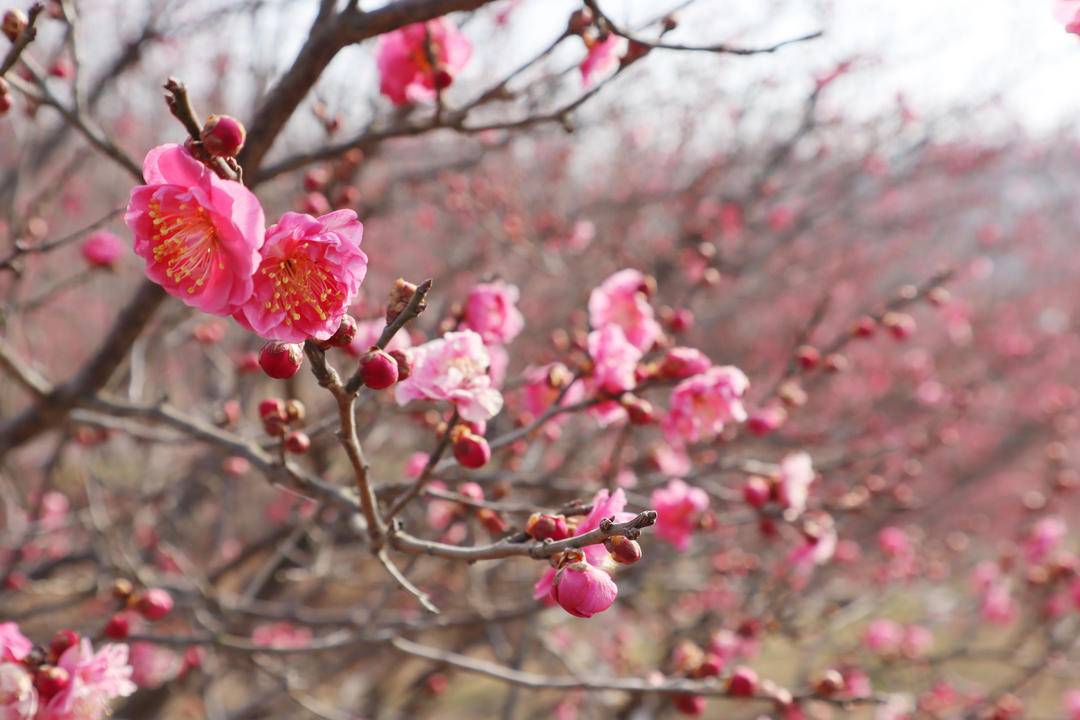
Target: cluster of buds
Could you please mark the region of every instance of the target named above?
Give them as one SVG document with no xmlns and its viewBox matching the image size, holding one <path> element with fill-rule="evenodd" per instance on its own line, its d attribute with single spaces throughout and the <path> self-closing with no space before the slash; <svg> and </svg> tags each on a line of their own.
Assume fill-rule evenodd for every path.
<svg viewBox="0 0 1080 720">
<path fill-rule="evenodd" d="M 486 429 L 479 423 L 460 423 L 450 430 L 450 438 L 455 459 L 464 467 L 472 469 L 482 468 L 491 459 L 491 448 L 483 434 Z"/>
<path fill-rule="evenodd" d="M 565 516 L 558 514 L 533 513 L 527 521 L 524 529 L 526 534 L 538 541 L 552 540 L 557 541 L 565 539 L 572 535 Z"/>
<path fill-rule="evenodd" d="M 111 616 L 104 626 L 103 633 L 107 638 L 119 640 L 124 639 L 130 634 L 133 621 L 140 617 L 144 620 L 154 622 L 162 620 L 172 612 L 174 605 L 173 597 L 165 590 L 160 588 L 152 588 L 136 591 L 131 583 L 124 579 L 117 579 L 113 586 L 113 596 L 121 603 L 122 608 Z"/>
<path fill-rule="evenodd" d="M 70 685 L 72 678 L 68 670 L 58 664 L 61 657 L 68 649 L 79 644 L 83 638 L 76 631 L 69 629 L 62 629 L 55 633 L 47 649 L 40 646 L 34 646 L 22 661 L 32 675 L 32 681 L 40 702 L 44 704 L 63 691 Z"/>
<path fill-rule="evenodd" d="M 266 398 L 259 403 L 258 410 L 265 432 L 269 435 L 282 438 L 283 448 L 289 452 L 296 454 L 306 453 L 310 448 L 311 442 L 309 436 L 298 428 L 303 427 L 306 413 L 303 403 L 296 399 L 285 400 L 278 398 Z"/>
<path fill-rule="evenodd" d="M 678 643 L 672 653 L 672 664 L 676 673 L 680 676 L 696 680 L 720 677 L 724 670 L 725 659 L 716 653 L 704 650 L 689 640 Z M 736 666 L 726 680 L 727 694 L 732 697 L 754 697 L 760 687 L 757 673 L 751 668 L 744 666 Z M 687 693 L 674 696 L 672 700 L 674 706 L 682 714 L 696 716 L 703 714 L 705 707 L 705 700 L 703 696 Z"/>
</svg>

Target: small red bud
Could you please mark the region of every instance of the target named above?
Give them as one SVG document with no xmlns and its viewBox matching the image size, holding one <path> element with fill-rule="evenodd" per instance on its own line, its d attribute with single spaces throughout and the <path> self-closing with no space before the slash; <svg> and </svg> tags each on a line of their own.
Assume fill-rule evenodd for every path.
<svg viewBox="0 0 1080 720">
<path fill-rule="evenodd" d="M 66 650 L 80 642 L 80 637 L 78 633 L 70 629 L 62 629 L 55 634 L 50 642 L 49 650 L 51 655 L 54 659 L 58 659 Z"/>
<path fill-rule="evenodd" d="M 52 698 L 67 688 L 71 680 L 70 672 L 61 667 L 46 665 L 38 668 L 34 675 L 33 684 L 43 702 Z"/>
<path fill-rule="evenodd" d="M 399 381 L 398 363 L 392 356 L 379 348 L 374 347 L 360 359 L 360 375 L 365 386 L 377 390 L 389 388 Z"/>
<path fill-rule="evenodd" d="M 688 694 L 678 694 L 673 696 L 672 702 L 677 711 L 682 714 L 690 716 L 698 716 L 703 714 L 706 708 L 706 701 L 704 697 L 700 695 Z"/>
<path fill-rule="evenodd" d="M 738 666 L 734 671 L 728 682 L 728 694 L 734 697 L 748 697 L 752 696 L 756 693 L 758 684 L 758 678 L 757 674 L 753 669 L 743 666 Z"/>
<path fill-rule="evenodd" d="M 450 86 L 453 81 L 453 77 L 449 72 L 444 69 L 440 69 L 435 73 L 434 80 L 435 89 L 442 90 Z"/>
<path fill-rule="evenodd" d="M 876 330 L 877 323 L 875 319 L 869 316 L 863 316 L 856 321 L 852 328 L 852 335 L 861 338 L 868 338 L 873 336 Z"/>
<path fill-rule="evenodd" d="M 240 121 L 228 115 L 211 115 L 205 123 L 200 136 L 203 146 L 210 155 L 220 157 L 235 157 L 243 147 L 246 139 L 246 130 Z"/>
<path fill-rule="evenodd" d="M 909 315 L 902 313 L 889 312 L 882 319 L 882 323 L 889 331 L 892 336 L 898 340 L 903 340 L 908 338 L 915 332 L 916 328 L 915 320 Z"/>
<path fill-rule="evenodd" d="M 134 606 L 135 610 L 146 619 L 152 621 L 160 620 L 167 616 L 173 609 L 173 600 L 171 596 L 166 590 L 158 588 L 151 588 L 138 595 L 135 599 Z"/>
<path fill-rule="evenodd" d="M 399 382 L 407 379 L 411 374 L 411 365 L 409 361 L 408 356 L 403 350 L 390 350 L 389 355 L 397 362 L 398 372 L 398 378 Z"/>
<path fill-rule="evenodd" d="M 644 399 L 636 396 L 630 393 L 624 393 L 620 398 L 620 403 L 627 412 L 631 423 L 635 425 L 644 425 L 649 424 L 655 421 L 655 412 L 651 403 Z"/>
<path fill-rule="evenodd" d="M 305 454 L 310 448 L 311 442 L 309 437 L 306 433 L 299 431 L 292 431 L 285 436 L 284 445 L 286 450 L 294 454 Z"/>
<path fill-rule="evenodd" d="M 54 61 L 49 67 L 48 74 L 56 78 L 65 79 L 70 77 L 74 71 L 72 64 L 67 58 L 61 57 Z"/>
<path fill-rule="evenodd" d="M 614 561 L 620 564 L 633 564 L 639 561 L 642 557 L 642 550 L 640 545 L 637 541 L 621 536 L 615 536 L 605 540 L 605 547 Z"/>
<path fill-rule="evenodd" d="M 491 457 L 491 450 L 487 440 L 483 437 L 466 430 L 457 434 L 453 442 L 453 455 L 463 467 L 474 469 L 480 468 L 487 464 Z"/>
<path fill-rule="evenodd" d="M 769 501 L 771 490 L 770 485 L 766 479 L 758 476 L 749 477 L 743 487 L 743 497 L 746 503 L 754 508 L 761 508 Z"/>
<path fill-rule="evenodd" d="M 28 26 L 28 17 L 21 9 L 13 8 L 6 11 L 0 24 L 0 30 L 11 42 L 15 42 L 20 34 Z"/>
<path fill-rule="evenodd" d="M 358 325 L 356 320 L 350 315 L 346 314 L 335 332 L 330 338 L 319 344 L 325 348 L 334 347 L 340 348 L 349 346 L 355 338 L 358 331 Z"/>
<path fill-rule="evenodd" d="M 593 23 L 594 18 L 592 12 L 587 8 L 581 8 L 572 13 L 568 22 L 567 32 L 571 34 L 580 35 Z"/>
<path fill-rule="evenodd" d="M 298 343 L 286 343 L 273 341 L 264 345 L 260 351 L 259 360 L 260 366 L 269 377 L 277 379 L 286 379 L 296 374 L 303 362 L 303 354 L 302 345 Z"/>
<path fill-rule="evenodd" d="M 285 403 L 281 398 L 267 398 L 260 401 L 258 408 L 259 417 L 264 421 L 271 418 L 279 419 L 283 421 L 288 418 Z"/>
<path fill-rule="evenodd" d="M 130 620 L 127 613 L 121 612 L 112 616 L 104 627 L 103 633 L 107 638 L 118 640 L 124 639 L 129 635 L 130 629 Z"/>
<path fill-rule="evenodd" d="M 547 539 L 555 541 L 564 539 L 570 536 L 566 518 L 562 515 L 534 513 L 529 518 L 525 527 L 525 532 L 535 539 L 541 541 Z"/>
<path fill-rule="evenodd" d="M 821 359 L 820 352 L 814 347 L 807 345 L 802 345 L 796 351 L 796 359 L 800 367 L 806 371 L 814 369 L 819 363 Z"/>
</svg>

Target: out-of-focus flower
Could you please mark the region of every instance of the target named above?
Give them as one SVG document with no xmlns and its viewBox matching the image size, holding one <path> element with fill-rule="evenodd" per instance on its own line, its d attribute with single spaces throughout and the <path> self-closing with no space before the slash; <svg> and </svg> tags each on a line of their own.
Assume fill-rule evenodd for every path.
<svg viewBox="0 0 1080 720">
<path fill-rule="evenodd" d="M 151 150 L 144 159 L 143 176 L 148 184 L 132 188 L 125 221 L 134 233 L 134 252 L 146 261 L 146 276 L 186 304 L 211 314 L 229 316 L 252 296 L 254 270 L 259 262 L 259 249 L 263 246 L 265 221 L 259 200 L 240 183 L 220 178 L 178 145 L 163 145 Z"/>
<path fill-rule="evenodd" d="M 629 342 L 620 326 L 611 324 L 589 333 L 587 340 L 588 351 L 593 363 L 593 371 L 590 382 L 595 389 L 614 394 L 633 389 L 636 384 L 635 371 L 637 362 L 641 359 L 642 353 L 636 346 Z"/>
<path fill-rule="evenodd" d="M 1063 699 L 1063 703 L 1067 716 L 1067 720 L 1080 720 L 1080 689 L 1071 689 L 1065 692 Z"/>
<path fill-rule="evenodd" d="M 66 650 L 57 662 L 57 666 L 67 671 L 70 677 L 70 683 L 50 700 L 40 712 L 37 720 L 87 720 L 101 718 L 107 714 L 110 704 L 114 699 L 131 695 L 138 688 L 132 680 L 133 669 L 130 664 L 128 646 L 108 643 L 95 653 L 90 640 L 84 638 L 80 643 Z"/>
<path fill-rule="evenodd" d="M 516 286 L 500 281 L 478 284 L 470 291 L 465 302 L 461 328 L 473 330 L 481 336 L 486 344 L 505 344 L 510 342 L 520 333 L 524 326 L 524 319 L 516 304 L 519 298 L 519 292 Z"/>
<path fill-rule="evenodd" d="M 354 298 L 366 274 L 368 258 L 360 248 L 364 229 L 353 210 L 339 210 L 319 217 L 289 212 L 267 231 L 251 297 L 235 315 L 237 321 L 264 338 L 286 342 L 302 342 L 307 339 L 327 340 L 335 333 Z"/>
<path fill-rule="evenodd" d="M 588 304 L 590 324 L 596 331 L 614 325 L 621 328 L 627 341 L 642 352 L 647 352 L 662 334 L 662 329 L 648 300 L 650 280 L 638 270 L 625 269 L 612 275 L 591 292 Z"/>
<path fill-rule="evenodd" d="M 749 381 L 744 373 L 734 366 L 712 367 L 705 372 L 681 381 L 672 391 L 669 410 L 664 422 L 665 432 L 670 441 L 695 442 L 715 436 L 722 432 L 727 422 L 745 422 L 747 415 L 741 399 L 749 387 Z"/>
<path fill-rule="evenodd" d="M 115 234 L 106 230 L 100 230 L 88 236 L 83 242 L 80 249 L 83 258 L 90 266 L 104 268 L 112 268 L 124 251 L 124 242 Z"/>
<path fill-rule="evenodd" d="M 588 51 L 586 56 L 579 67 L 583 83 L 587 86 L 591 84 L 597 75 L 603 74 L 615 67 L 618 63 L 620 54 L 624 41 L 620 36 L 611 33 L 602 39 L 595 39 L 590 36 L 584 36 Z"/>
<path fill-rule="evenodd" d="M 903 628 L 893 620 L 883 618 L 872 621 L 865 630 L 863 636 L 864 645 L 870 650 L 880 655 L 891 655 L 897 652 L 903 639 Z"/>
<path fill-rule="evenodd" d="M 21 665 L 9 662 L 0 664 L 0 720 L 32 720 L 38 708 L 38 695 L 34 687 L 32 675 Z"/>
<path fill-rule="evenodd" d="M 656 535 L 682 551 L 688 549 L 693 531 L 697 529 L 701 514 L 707 510 L 709 503 L 708 494 L 700 488 L 689 485 L 680 479 L 672 479 L 665 487 L 654 490 L 651 496 L 651 502 L 657 512 Z"/>
<path fill-rule="evenodd" d="M 132 681 L 141 688 L 156 688 L 176 678 L 183 669 L 183 659 L 180 654 L 170 649 L 153 643 L 140 641 L 131 643 L 129 657 L 132 668 Z"/>
<path fill-rule="evenodd" d="M 1032 528 L 1024 544 L 1024 553 L 1029 563 L 1039 563 L 1046 559 L 1051 552 L 1058 546 L 1065 537 L 1067 532 L 1067 527 L 1061 520 L 1051 517 L 1039 519 Z"/>
<path fill-rule="evenodd" d="M 378 43 L 376 61 L 380 76 L 380 91 L 395 104 L 430 101 L 435 98 L 437 89 L 447 88 L 473 55 L 471 43 L 448 18 L 443 17 L 423 23 L 415 23 L 381 36 Z"/>
<path fill-rule="evenodd" d="M 781 504 L 790 511 L 791 519 L 797 518 L 805 510 L 809 494 L 809 489 L 815 476 L 810 455 L 804 452 L 797 452 L 786 456 L 781 460 L 778 484 L 778 498 Z"/>
<path fill-rule="evenodd" d="M 0 623 L 0 662 L 17 662 L 25 658 L 34 645 L 21 631 L 15 622 Z"/>
<path fill-rule="evenodd" d="M 412 367 L 410 376 L 396 385 L 395 396 L 398 403 L 404 405 L 413 400 L 444 400 L 453 403 L 465 421 L 482 422 L 494 417 L 502 408 L 503 398 L 500 392 L 494 388 L 487 372 L 490 362 L 489 354 L 478 334 L 470 330 L 448 333 L 443 337 L 405 351 Z"/>
</svg>

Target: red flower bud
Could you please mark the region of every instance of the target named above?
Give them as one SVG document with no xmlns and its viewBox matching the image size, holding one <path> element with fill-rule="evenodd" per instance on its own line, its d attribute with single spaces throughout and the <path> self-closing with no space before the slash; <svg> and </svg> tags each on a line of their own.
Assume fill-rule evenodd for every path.
<svg viewBox="0 0 1080 720">
<path fill-rule="evenodd" d="M 632 564 L 638 562 L 642 556 L 642 550 L 638 542 L 622 536 L 615 536 L 605 540 L 604 544 L 610 555 L 614 561 L 620 564 Z"/>
<path fill-rule="evenodd" d="M 358 331 L 358 325 L 356 320 L 349 314 L 344 315 L 338 328 L 330 338 L 320 344 L 325 348 L 332 347 L 346 347 L 350 345 L 355 338 Z"/>
<path fill-rule="evenodd" d="M 34 676 L 34 686 L 43 702 L 52 698 L 67 688 L 71 680 L 70 672 L 61 667 L 48 665 L 38 668 Z"/>
<path fill-rule="evenodd" d="M 305 454 L 310 448 L 311 442 L 309 437 L 306 433 L 299 431 L 292 431 L 285 436 L 284 445 L 286 450 L 294 454 Z"/>
<path fill-rule="evenodd" d="M 482 467 L 491 459 L 491 449 L 486 439 L 469 431 L 458 432 L 453 441 L 453 455 L 463 467 L 475 469 Z"/>
<path fill-rule="evenodd" d="M 770 500 L 771 489 L 767 480 L 759 476 L 752 476 L 746 482 L 743 487 L 743 497 L 747 504 L 755 508 L 761 508 Z"/>
<path fill-rule="evenodd" d="M 173 609 L 173 600 L 171 596 L 166 590 L 158 588 L 151 588 L 138 595 L 135 600 L 134 605 L 135 610 L 146 619 L 152 621 L 160 620 L 167 616 Z"/>
<path fill-rule="evenodd" d="M 409 361 L 408 356 L 403 350 L 392 350 L 388 352 L 397 364 L 398 370 L 398 378 L 399 382 L 407 379 L 411 374 L 411 365 Z"/>
<path fill-rule="evenodd" d="M 616 598 L 618 589 L 609 574 L 585 562 L 574 562 L 563 567 L 556 574 L 551 587 L 550 596 L 567 612 L 577 617 L 588 618 L 609 608 Z"/>
<path fill-rule="evenodd" d="M 548 539 L 555 541 L 564 539 L 570 536 L 565 516 L 560 515 L 533 513 L 525 525 L 525 532 L 535 539 L 540 541 Z"/>
<path fill-rule="evenodd" d="M 373 346 L 371 350 L 360 359 L 360 375 L 365 386 L 377 390 L 389 388 L 399 381 L 398 365 L 394 358 L 384 351 Z"/>
<path fill-rule="evenodd" d="M 79 643 L 81 638 L 78 633 L 70 629 L 62 629 L 55 634 L 50 642 L 49 650 L 51 655 L 54 659 L 58 658 L 69 648 Z"/>
<path fill-rule="evenodd" d="M 852 328 L 852 335 L 861 338 L 868 338 L 873 336 L 876 330 L 877 323 L 875 319 L 869 316 L 863 316 L 856 321 Z"/>
<path fill-rule="evenodd" d="M 802 345 L 796 351 L 796 359 L 800 367 L 804 370 L 811 370 L 818 366 L 821 359 L 820 352 L 814 347 L 807 345 Z"/>
<path fill-rule="evenodd" d="M 243 147 L 246 139 L 246 131 L 242 123 L 233 117 L 225 115 L 211 115 L 205 123 L 200 136 L 203 146 L 210 155 L 220 157 L 235 157 Z"/>
<path fill-rule="evenodd" d="M 898 340 L 903 340 L 908 338 L 915 332 L 916 328 L 915 320 L 911 316 L 904 313 L 889 312 L 882 319 L 882 323 L 889 331 L 892 336 Z"/>
<path fill-rule="evenodd" d="M 127 613 L 121 612 L 112 616 L 104 627 L 103 634 L 110 639 L 120 640 L 125 638 L 129 635 L 130 629 L 130 619 Z"/>
<path fill-rule="evenodd" d="M 627 412 L 631 423 L 635 425 L 648 425 L 656 420 L 654 408 L 650 402 L 642 398 L 636 396 L 630 393 L 624 393 L 620 398 L 620 403 Z"/>
<path fill-rule="evenodd" d="M 787 414 L 783 407 L 776 405 L 771 405 L 760 409 L 751 414 L 746 423 L 749 431 L 753 434 L 759 436 L 763 436 L 772 432 L 781 426 L 786 419 Z"/>
<path fill-rule="evenodd" d="M 734 671 L 728 682 L 728 694 L 734 697 L 748 697 L 752 696 L 756 693 L 758 685 L 758 678 L 757 674 L 753 669 L 743 666 L 738 666 Z"/>
<path fill-rule="evenodd" d="M 690 716 L 698 716 L 704 713 L 706 706 L 706 701 L 705 696 L 683 693 L 672 696 L 672 702 L 677 711 L 682 714 Z"/>
<path fill-rule="evenodd" d="M 6 11 L 0 24 L 0 29 L 10 42 L 15 42 L 20 34 L 28 26 L 28 17 L 21 9 L 13 8 Z"/>
<path fill-rule="evenodd" d="M 303 354 L 302 345 L 298 343 L 286 343 L 273 341 L 264 345 L 260 351 L 259 360 L 260 366 L 269 377 L 277 379 L 286 379 L 293 376 L 299 369 L 303 362 Z"/>
</svg>

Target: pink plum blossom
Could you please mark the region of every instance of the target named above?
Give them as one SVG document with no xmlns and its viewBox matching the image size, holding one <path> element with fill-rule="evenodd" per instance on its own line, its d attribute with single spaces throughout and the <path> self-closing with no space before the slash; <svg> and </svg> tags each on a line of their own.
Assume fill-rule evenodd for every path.
<svg viewBox="0 0 1080 720">
<path fill-rule="evenodd" d="M 264 214 L 257 198 L 240 183 L 222 179 L 178 145 L 163 145 L 151 150 L 144 159 L 143 176 L 147 184 L 132 188 L 125 221 L 133 233 L 135 253 L 146 261 L 146 276 L 186 304 L 214 315 L 231 315 L 252 296 L 254 274 L 264 240 Z"/>
<path fill-rule="evenodd" d="M 0 623 L 0 662 L 17 662 L 25 658 L 34 645 L 20 630 L 15 622 Z"/>
<path fill-rule="evenodd" d="M 1029 563 L 1038 563 L 1046 559 L 1049 554 L 1058 546 L 1065 537 L 1067 532 L 1067 527 L 1061 520 L 1051 517 L 1045 517 L 1035 523 L 1028 536 L 1024 545 L 1024 553 Z"/>
<path fill-rule="evenodd" d="M 115 234 L 106 230 L 100 230 L 88 236 L 83 242 L 80 249 L 83 259 L 90 265 L 94 267 L 109 268 L 113 267 L 124 251 L 126 244 Z"/>
<path fill-rule="evenodd" d="M 413 400 L 444 400 L 453 403 L 463 419 L 473 422 L 485 421 L 498 414 L 504 402 L 500 392 L 492 386 L 491 378 L 487 373 L 491 359 L 480 335 L 470 330 L 450 333 L 406 351 L 412 368 L 410 376 L 396 385 L 395 397 L 399 405 L 404 405 Z"/>
<path fill-rule="evenodd" d="M 472 54 L 471 43 L 448 18 L 443 17 L 423 23 L 415 23 L 381 36 L 378 41 L 376 62 L 380 75 L 380 92 L 397 105 L 413 102 L 432 101 L 436 96 L 436 90 L 447 87 L 468 62 Z"/>
<path fill-rule="evenodd" d="M 588 334 L 587 341 L 588 352 L 593 362 L 593 371 L 590 383 L 597 390 L 612 394 L 616 394 L 632 389 L 636 385 L 635 368 L 642 355 L 641 350 L 628 341 L 621 327 L 617 325 L 607 325 Z"/>
<path fill-rule="evenodd" d="M 336 331 L 366 275 L 368 258 L 360 248 L 364 229 L 353 210 L 339 210 L 316 218 L 310 215 L 288 212 L 266 232 L 266 241 L 262 248 L 260 265 L 254 275 L 253 294 L 235 316 L 237 321 L 262 337 L 283 342 L 302 342 L 309 338 L 326 340 Z"/>
<path fill-rule="evenodd" d="M 128 646 L 117 644 L 107 644 L 95 653 L 89 639 L 84 638 L 81 642 L 67 649 L 59 658 L 57 666 L 67 671 L 71 679 L 70 684 L 48 702 L 39 714 L 37 720 L 96 720 L 106 715 L 112 700 L 130 695 L 137 689 L 132 679 L 133 670 L 129 663 Z"/>
<path fill-rule="evenodd" d="M 623 45 L 623 39 L 613 33 L 602 39 L 585 39 L 589 51 L 579 67 L 583 83 L 587 86 L 591 84 L 597 75 L 607 72 L 616 66 L 619 60 L 619 55 Z"/>
<path fill-rule="evenodd" d="M 889 619 L 878 619 L 871 622 L 864 631 L 863 642 L 868 649 L 880 655 L 889 655 L 897 652 L 903 639 L 903 628 L 897 623 Z"/>
<path fill-rule="evenodd" d="M 32 720 L 38 708 L 38 696 L 33 684 L 33 679 L 29 672 L 20 664 L 5 662 L 0 665 L 0 720 Z"/>
<path fill-rule="evenodd" d="M 747 415 L 741 400 L 749 387 L 749 381 L 744 373 L 734 366 L 711 367 L 705 372 L 683 380 L 672 390 L 669 411 L 663 422 L 664 431 L 671 442 L 695 442 L 713 437 L 721 433 L 728 422 L 745 422 Z"/>
<path fill-rule="evenodd" d="M 141 688 L 152 688 L 159 687 L 176 678 L 181 672 L 183 668 L 183 659 L 181 655 L 168 648 L 153 643 L 140 641 L 131 643 L 129 647 L 129 657 L 133 672 L 131 678 L 134 683 Z"/>
<path fill-rule="evenodd" d="M 594 330 L 600 330 L 612 325 L 618 326 L 623 332 L 627 341 L 642 352 L 647 352 L 662 334 L 662 330 L 655 318 L 653 309 L 646 294 L 649 282 L 641 272 L 633 269 L 624 269 L 612 275 L 592 291 L 588 302 L 589 320 Z"/>
<path fill-rule="evenodd" d="M 602 519 L 613 517 L 616 522 L 624 522 L 633 518 L 634 514 L 624 512 L 626 501 L 625 492 L 620 488 L 609 494 L 606 489 L 599 490 L 593 498 L 592 509 L 584 521 L 574 528 L 574 535 L 581 535 L 598 528 Z M 607 565 L 609 561 L 609 553 L 602 543 L 587 546 L 582 549 L 586 562 L 598 568 Z M 556 572 L 554 568 L 548 568 L 534 587 L 534 599 L 541 599 L 549 597 Z"/>
<path fill-rule="evenodd" d="M 665 487 L 654 490 L 651 496 L 652 505 L 657 512 L 656 533 L 658 537 L 668 542 L 681 551 L 688 549 L 691 535 L 696 528 L 700 517 L 708 508 L 709 500 L 707 493 L 700 488 L 689 485 L 680 479 L 672 479 Z"/>
<path fill-rule="evenodd" d="M 470 329 L 480 334 L 486 344 L 505 344 L 510 342 L 520 333 L 524 326 L 524 319 L 516 305 L 519 299 L 519 292 L 516 286 L 500 281 L 477 284 L 469 293 L 465 302 L 461 325 L 461 329 Z"/>
<path fill-rule="evenodd" d="M 780 463 L 779 480 L 777 485 L 779 502 L 790 511 L 791 519 L 797 518 L 805 510 L 809 494 L 809 489 L 815 476 L 810 455 L 804 452 L 798 452 L 785 456 Z"/>
</svg>

